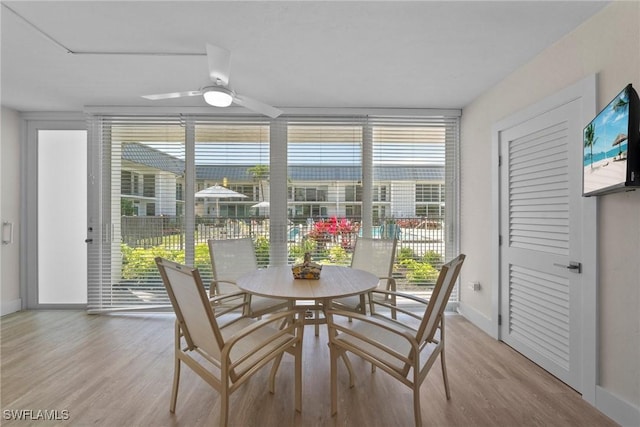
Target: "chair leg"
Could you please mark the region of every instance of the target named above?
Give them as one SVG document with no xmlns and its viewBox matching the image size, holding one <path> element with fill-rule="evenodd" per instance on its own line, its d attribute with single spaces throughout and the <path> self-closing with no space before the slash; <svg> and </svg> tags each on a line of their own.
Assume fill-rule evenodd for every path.
<svg viewBox="0 0 640 427">
<path fill-rule="evenodd" d="M 414 381 L 413 386 L 413 397 L 415 425 L 417 427 L 422 427 L 421 417 L 420 396 L 420 385 L 418 381 Z"/>
<path fill-rule="evenodd" d="M 340 354 L 342 358 L 349 373 L 349 388 L 353 388 L 355 384 L 354 377 L 353 368 L 347 355 L 344 351 Z"/>
<path fill-rule="evenodd" d="M 447 400 L 450 400 L 450 392 L 447 373 L 446 369 L 445 354 L 445 325 L 444 327 L 445 320 L 445 316 L 440 316 L 440 341 L 441 349 L 440 354 L 441 364 L 443 379 L 445 390 Z"/>
<path fill-rule="evenodd" d="M 393 320 L 397 320 L 397 311 L 395 308 L 397 303 L 396 296 L 394 295 L 390 298 L 392 299 L 391 303 L 392 307 L 391 312 L 391 316 Z"/>
<path fill-rule="evenodd" d="M 179 358 L 175 356 L 174 369 L 174 374 L 172 390 L 172 394 L 170 404 L 170 412 L 175 414 L 175 411 L 177 400 L 179 382 L 180 376 L 180 372 L 181 362 Z"/>
<path fill-rule="evenodd" d="M 222 378 L 222 386 L 220 390 L 220 427 L 227 427 L 228 423 L 229 401 L 228 373 L 226 369 L 223 368 L 224 372 Z"/>
<path fill-rule="evenodd" d="M 314 324 L 315 332 L 315 336 L 318 337 L 319 335 L 319 310 L 316 309 L 314 312 L 315 326 Z"/>
<path fill-rule="evenodd" d="M 295 408 L 297 412 L 301 413 L 302 409 L 302 346 L 302 338 L 295 347 L 297 347 L 295 355 Z"/>
<path fill-rule="evenodd" d="M 332 416 L 336 415 L 337 411 L 337 364 L 338 352 L 333 345 L 330 344 L 330 372 L 331 394 L 331 414 Z"/>
<path fill-rule="evenodd" d="M 282 359 L 283 353 L 281 353 L 275 358 L 270 372 L 269 381 L 269 392 L 272 394 L 276 393 L 275 392 L 275 379 L 280 363 Z"/>
<path fill-rule="evenodd" d="M 450 400 L 450 390 L 449 386 L 447 373 L 446 369 L 445 356 L 444 348 L 443 348 L 440 354 L 441 364 L 443 379 L 445 390 L 447 400 Z"/>
</svg>

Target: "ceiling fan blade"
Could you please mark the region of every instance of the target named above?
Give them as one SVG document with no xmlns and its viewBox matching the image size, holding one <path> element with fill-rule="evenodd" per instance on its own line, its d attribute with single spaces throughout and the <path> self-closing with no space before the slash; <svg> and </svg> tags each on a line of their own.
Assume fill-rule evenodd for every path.
<svg viewBox="0 0 640 427">
<path fill-rule="evenodd" d="M 276 108 L 253 99 L 239 95 L 234 96 L 234 103 L 256 112 L 267 116 L 273 118 L 275 118 L 282 114 L 282 111 Z"/>
<path fill-rule="evenodd" d="M 156 100 L 176 98 L 193 96 L 202 95 L 202 91 L 198 90 L 199 91 L 176 92 L 159 94 L 145 95 L 142 96 L 143 98 L 151 100 Z"/>
<path fill-rule="evenodd" d="M 228 85 L 229 81 L 230 57 L 230 51 L 220 47 L 207 43 L 206 46 L 210 78 L 214 83 L 223 85 L 224 86 Z"/>
</svg>

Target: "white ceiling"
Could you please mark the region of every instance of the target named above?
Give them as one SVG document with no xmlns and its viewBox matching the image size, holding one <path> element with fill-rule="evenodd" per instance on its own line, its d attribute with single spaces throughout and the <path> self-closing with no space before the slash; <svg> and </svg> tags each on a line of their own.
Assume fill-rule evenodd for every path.
<svg viewBox="0 0 640 427">
<path fill-rule="evenodd" d="M 230 85 L 238 92 L 278 107 L 441 108 L 461 108 L 600 10 L 607 2 L 579 1 L 492 2 L 378 1 L 219 2 L 147 1 L 104 2 L 62 1 L 29 2 L 7 1 L 1 9 L 1 105 L 21 111 L 80 111 L 86 106 L 206 106 L 201 97 L 153 101 L 142 99 L 141 95 L 166 92 L 196 90 L 209 83 L 205 53 L 205 42 L 225 47 L 232 52 Z M 191 53 L 199 55 L 171 56 L 84 54 L 80 52 L 124 52 Z"/>
</svg>

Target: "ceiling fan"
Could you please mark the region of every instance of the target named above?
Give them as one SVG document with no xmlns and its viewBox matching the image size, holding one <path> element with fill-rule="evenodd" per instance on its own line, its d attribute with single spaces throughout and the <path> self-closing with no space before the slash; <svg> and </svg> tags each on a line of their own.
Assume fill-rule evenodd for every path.
<svg viewBox="0 0 640 427">
<path fill-rule="evenodd" d="M 209 44 L 206 47 L 208 61 L 209 73 L 210 78 L 213 84 L 203 87 L 199 90 L 148 95 L 141 96 L 150 100 L 157 100 L 202 95 L 205 101 L 212 106 L 221 107 L 227 107 L 234 103 L 256 112 L 272 118 L 278 117 L 283 112 L 276 108 L 251 98 L 238 94 L 229 87 L 230 51 L 220 47 Z"/>
</svg>

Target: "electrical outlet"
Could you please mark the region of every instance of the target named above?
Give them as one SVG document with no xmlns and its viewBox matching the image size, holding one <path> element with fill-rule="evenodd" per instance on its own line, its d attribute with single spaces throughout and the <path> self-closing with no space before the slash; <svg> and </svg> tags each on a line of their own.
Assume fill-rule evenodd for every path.
<svg viewBox="0 0 640 427">
<path fill-rule="evenodd" d="M 480 283 L 479 281 L 475 281 L 473 282 L 469 282 L 468 285 L 469 289 L 473 290 L 474 292 L 479 291 L 480 291 L 481 287 Z"/>
</svg>

